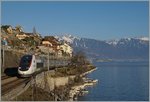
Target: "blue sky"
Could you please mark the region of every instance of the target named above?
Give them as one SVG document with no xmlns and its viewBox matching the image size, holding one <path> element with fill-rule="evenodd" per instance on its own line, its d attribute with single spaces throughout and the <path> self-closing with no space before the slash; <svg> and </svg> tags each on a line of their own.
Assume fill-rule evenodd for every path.
<svg viewBox="0 0 150 102">
<path fill-rule="evenodd" d="M 1 19 L 2 25 L 9 24 L 7 25 L 11 25 L 14 27 L 17 25 L 21 25 L 24 29 L 24 31 L 28 32 L 32 32 L 33 27 L 35 26 L 36 30 L 44 36 L 44 35 L 48 35 L 71 34 L 75 36 L 82 37 L 98 39 L 100 40 L 115 39 L 126 37 L 131 37 L 148 36 L 149 30 L 149 10 L 148 12 L 149 7 L 148 2 L 140 1 L 139 2 L 135 1 L 133 2 L 129 1 L 121 2 L 117 1 L 107 2 L 101 1 L 91 2 L 93 1 L 87 2 L 80 2 L 82 1 L 76 2 L 66 2 L 42 1 L 37 2 L 33 1 L 26 1 L 22 2 L 16 1 L 2 1 L 1 4 L 2 17 Z"/>
</svg>

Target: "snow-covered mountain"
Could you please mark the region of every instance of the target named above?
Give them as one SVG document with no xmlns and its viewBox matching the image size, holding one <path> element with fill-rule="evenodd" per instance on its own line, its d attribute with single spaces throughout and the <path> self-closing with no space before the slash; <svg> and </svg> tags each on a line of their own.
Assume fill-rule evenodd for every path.
<svg viewBox="0 0 150 102">
<path fill-rule="evenodd" d="M 111 45 L 114 45 L 115 46 L 120 44 L 124 44 L 134 40 L 136 40 L 142 43 L 144 43 L 149 41 L 149 38 L 147 37 L 136 37 L 134 38 L 124 38 L 117 40 L 119 39 L 115 40 L 117 39 L 113 40 L 109 40 L 105 42 L 109 44 Z"/>
<path fill-rule="evenodd" d="M 79 41 L 80 38 L 73 36 L 69 34 L 64 35 L 56 36 L 54 37 L 60 41 L 64 41 L 68 43 L 72 44 L 75 39 L 78 39 Z"/>
<path fill-rule="evenodd" d="M 138 39 L 144 41 L 149 41 L 149 38 L 147 37 L 138 37 L 134 39 Z"/>
<path fill-rule="evenodd" d="M 82 51 L 81 50 L 87 54 L 87 56 L 97 58 L 102 58 L 119 59 L 148 59 L 149 57 L 149 39 L 148 37 L 144 37 L 128 38 L 124 38 L 116 40 L 103 41 L 99 40 L 84 38 L 80 38 L 69 35 L 64 35 L 66 36 L 56 36 L 57 39 L 59 39 L 59 41 L 65 41 L 69 43 L 73 48 L 75 52 L 80 51 Z"/>
</svg>

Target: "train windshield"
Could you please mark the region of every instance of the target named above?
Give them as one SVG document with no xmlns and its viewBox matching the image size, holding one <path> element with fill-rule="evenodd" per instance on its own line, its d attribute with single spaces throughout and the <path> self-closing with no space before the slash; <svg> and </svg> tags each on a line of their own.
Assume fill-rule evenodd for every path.
<svg viewBox="0 0 150 102">
<path fill-rule="evenodd" d="M 26 55 L 21 58 L 20 66 L 22 70 L 24 70 L 28 68 L 28 66 L 29 68 L 32 60 L 32 55 Z"/>
</svg>

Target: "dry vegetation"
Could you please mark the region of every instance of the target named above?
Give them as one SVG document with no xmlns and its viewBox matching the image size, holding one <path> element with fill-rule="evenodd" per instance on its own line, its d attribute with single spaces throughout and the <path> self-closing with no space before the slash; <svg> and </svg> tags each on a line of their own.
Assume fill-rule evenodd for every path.
<svg viewBox="0 0 150 102">
<path fill-rule="evenodd" d="M 81 52 L 77 53 L 73 58 L 72 56 L 71 63 L 66 67 L 64 67 L 56 69 L 55 68 L 56 72 L 55 70 L 55 75 L 52 76 L 55 77 L 61 76 L 59 77 L 63 76 L 74 75 L 78 75 L 91 70 L 95 68 L 95 66 L 94 66 L 86 59 L 85 55 Z"/>
</svg>

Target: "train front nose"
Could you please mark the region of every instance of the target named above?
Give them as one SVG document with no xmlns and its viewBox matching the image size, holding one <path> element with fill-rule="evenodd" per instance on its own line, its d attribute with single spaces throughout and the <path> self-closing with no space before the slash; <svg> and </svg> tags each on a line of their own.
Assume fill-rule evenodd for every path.
<svg viewBox="0 0 150 102">
<path fill-rule="evenodd" d="M 32 62 L 32 55 L 24 55 L 21 59 L 20 64 L 18 68 L 18 73 L 21 75 L 26 75 L 31 74 L 32 68 L 31 66 Z"/>
<path fill-rule="evenodd" d="M 22 68 L 20 67 L 18 67 L 18 74 L 22 77 L 30 77 L 30 75 L 29 70 L 22 70 Z"/>
<path fill-rule="evenodd" d="M 20 68 L 22 67 L 18 67 L 18 70 L 22 69 Z"/>
</svg>

